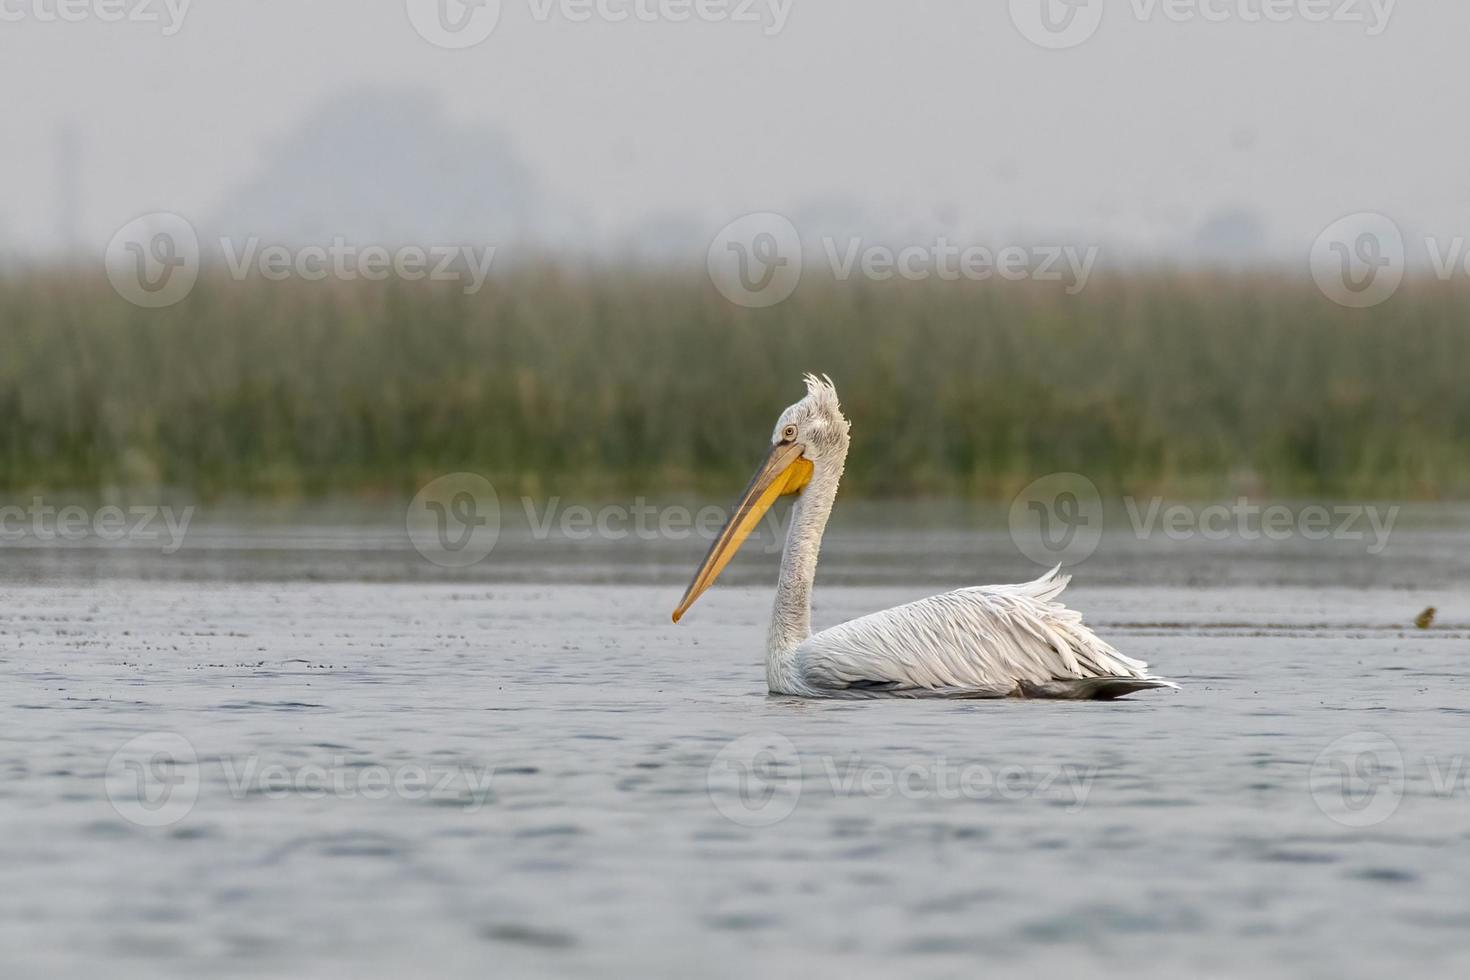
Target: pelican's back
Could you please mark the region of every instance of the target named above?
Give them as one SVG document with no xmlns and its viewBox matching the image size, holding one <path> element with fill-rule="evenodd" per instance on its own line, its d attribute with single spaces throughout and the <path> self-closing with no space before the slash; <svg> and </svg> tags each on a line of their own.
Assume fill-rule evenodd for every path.
<svg viewBox="0 0 1470 980">
<path fill-rule="evenodd" d="M 1121 654 L 1086 627 L 1079 614 L 1056 601 L 1070 580 L 1057 569 L 1030 583 L 969 588 L 942 594 L 856 619 L 811 636 L 796 649 L 795 668 L 801 682 L 822 695 L 857 697 L 1029 697 L 1065 699 L 1112 699 L 1147 688 L 1176 686 L 1149 674 L 1146 664 Z"/>
</svg>

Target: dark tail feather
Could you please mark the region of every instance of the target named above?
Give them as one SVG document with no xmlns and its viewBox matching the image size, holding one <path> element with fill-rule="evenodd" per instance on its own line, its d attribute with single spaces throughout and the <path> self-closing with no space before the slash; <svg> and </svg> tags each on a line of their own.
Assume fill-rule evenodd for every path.
<svg viewBox="0 0 1470 980">
<path fill-rule="evenodd" d="M 1109 701 L 1119 699 L 1140 691 L 1152 689 L 1177 689 L 1178 685 L 1172 682 L 1156 678 L 1097 677 L 1081 679 L 1058 679 L 1038 684 L 1022 682 L 1016 696 L 1033 699 Z"/>
</svg>

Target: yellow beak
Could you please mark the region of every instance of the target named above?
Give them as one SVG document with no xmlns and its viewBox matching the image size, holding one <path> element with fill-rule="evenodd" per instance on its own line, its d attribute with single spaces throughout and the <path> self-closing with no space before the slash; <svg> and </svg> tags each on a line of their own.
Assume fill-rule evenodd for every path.
<svg viewBox="0 0 1470 980">
<path fill-rule="evenodd" d="M 783 443 L 775 445 L 755 475 L 706 556 L 673 616 L 673 622 L 677 623 L 700 596 L 709 589 L 778 497 L 800 492 L 812 478 L 813 464 L 802 456 L 800 445 Z"/>
</svg>

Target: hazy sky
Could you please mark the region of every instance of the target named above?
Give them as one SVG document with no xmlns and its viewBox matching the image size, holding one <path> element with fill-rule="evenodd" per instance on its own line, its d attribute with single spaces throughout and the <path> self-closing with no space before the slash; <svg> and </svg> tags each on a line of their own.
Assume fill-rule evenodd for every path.
<svg viewBox="0 0 1470 980">
<path fill-rule="evenodd" d="M 822 201 L 920 222 L 937 215 L 1002 235 L 1085 234 L 1168 249 L 1225 209 L 1254 211 L 1272 248 L 1304 249 L 1324 226 L 1351 211 L 1383 211 L 1415 234 L 1470 233 L 1470 127 L 1464 126 L 1470 4 L 1400 0 L 1382 32 L 1372 37 L 1386 0 L 1214 0 L 1191 22 L 1176 22 L 1150 0 L 1106 0 L 1096 33 L 1075 48 L 1046 51 L 1018 30 L 1009 0 L 778 0 L 788 19 L 774 36 L 773 0 L 754 0 L 760 22 L 703 22 L 571 20 L 558 2 L 544 18 L 535 11 L 551 0 L 504 0 L 495 33 L 469 49 L 445 50 L 424 39 L 409 20 L 410 0 L 195 0 L 171 37 L 165 0 L 0 0 L 0 81 L 4 87 L 4 151 L 0 155 L 0 242 L 23 252 L 51 246 L 71 219 L 88 247 L 102 248 L 117 228 L 141 212 L 166 208 L 189 216 L 229 212 L 230 196 L 260 172 L 273 147 L 338 96 L 367 88 L 419 90 L 437 99 L 454 125 L 500 128 L 547 196 L 583 217 L 593 238 L 663 215 L 688 214 L 714 229 L 755 209 L 791 212 Z M 97 5 L 159 13 L 162 23 L 103 22 Z M 67 126 L 80 145 L 76 180 L 57 167 Z M 1360 21 L 1314 23 L 1306 17 L 1320 7 L 1362 16 Z M 72 24 L 51 17 L 58 3 L 76 3 L 86 18 Z M 1283 3 L 1291 19 L 1280 24 L 1258 18 L 1262 4 Z M 669 0 L 600 0 L 615 13 Z M 375 152 L 358 146 L 350 163 L 372 170 Z M 72 220 L 61 200 L 80 189 Z"/>
</svg>

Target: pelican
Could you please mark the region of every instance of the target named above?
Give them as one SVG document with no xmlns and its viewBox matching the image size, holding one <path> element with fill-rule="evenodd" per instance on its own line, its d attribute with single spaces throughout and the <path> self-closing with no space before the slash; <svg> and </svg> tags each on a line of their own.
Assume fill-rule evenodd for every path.
<svg viewBox="0 0 1470 980">
<path fill-rule="evenodd" d="M 820 546 L 848 454 L 850 429 L 830 378 L 806 375 L 807 395 L 782 413 L 772 434 L 770 451 L 713 543 L 672 617 L 676 624 L 714 582 L 777 498 L 795 494 L 766 645 L 766 675 L 770 693 L 810 698 L 909 698 L 1111 700 L 1146 689 L 1178 687 L 1149 673 L 1147 664 L 1123 655 L 1082 624 L 1081 616 L 1056 600 L 1070 580 L 1058 568 L 1030 583 L 966 588 L 874 613 L 812 635 L 810 602 Z"/>
</svg>

